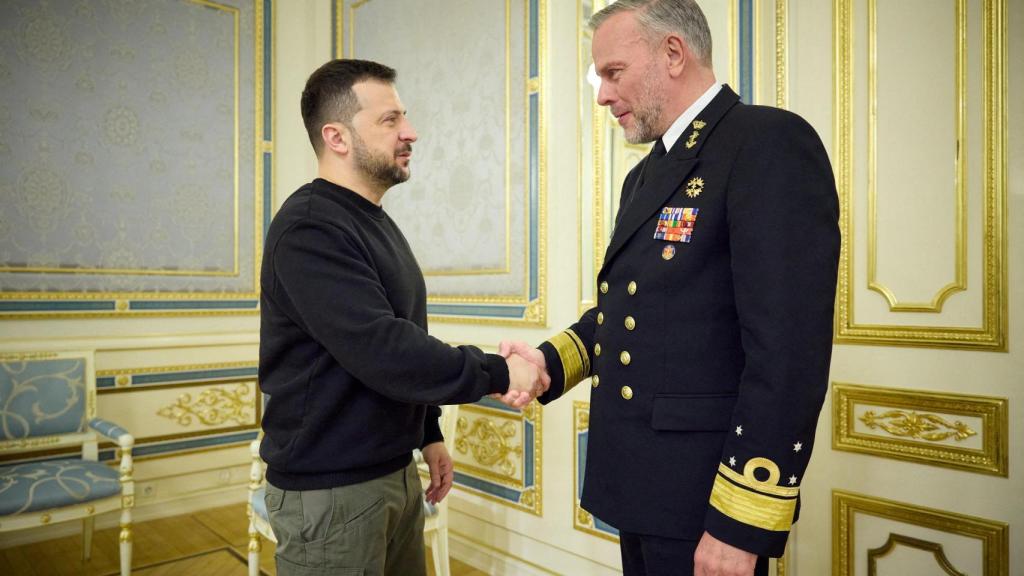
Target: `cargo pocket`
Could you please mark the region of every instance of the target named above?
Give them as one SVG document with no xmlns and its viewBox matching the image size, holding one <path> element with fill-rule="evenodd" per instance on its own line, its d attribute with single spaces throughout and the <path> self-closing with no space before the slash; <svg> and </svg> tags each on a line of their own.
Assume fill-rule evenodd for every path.
<svg viewBox="0 0 1024 576">
<path fill-rule="evenodd" d="M 320 490 L 307 490 L 299 492 L 302 512 L 302 522 L 300 534 L 305 554 L 305 564 L 310 567 L 321 567 L 326 565 L 325 544 L 332 520 L 334 511 L 334 503 L 331 489 L 322 489 Z"/>
<path fill-rule="evenodd" d="M 722 432 L 729 429 L 733 411 L 738 398 L 737 394 L 701 395 L 656 394 L 653 403 L 651 426 L 654 430 L 689 432 Z"/>
</svg>

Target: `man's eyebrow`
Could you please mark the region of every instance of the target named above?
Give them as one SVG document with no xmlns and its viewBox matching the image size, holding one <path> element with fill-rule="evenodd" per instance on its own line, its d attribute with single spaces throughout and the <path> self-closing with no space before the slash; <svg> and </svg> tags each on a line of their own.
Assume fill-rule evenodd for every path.
<svg viewBox="0 0 1024 576">
<path fill-rule="evenodd" d="M 407 116 L 408 111 L 403 109 L 390 109 L 383 112 L 379 117 L 380 120 L 382 120 L 389 116 L 394 115 L 400 115 Z"/>
<path fill-rule="evenodd" d="M 596 69 L 599 74 L 603 74 L 607 72 L 609 68 L 624 67 L 627 65 L 627 62 L 622 60 L 618 60 L 616 61 L 609 62 Z"/>
</svg>

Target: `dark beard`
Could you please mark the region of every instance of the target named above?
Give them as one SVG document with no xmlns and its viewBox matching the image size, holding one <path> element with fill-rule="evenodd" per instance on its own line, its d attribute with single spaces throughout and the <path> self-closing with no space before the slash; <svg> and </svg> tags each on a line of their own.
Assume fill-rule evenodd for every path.
<svg viewBox="0 0 1024 576">
<path fill-rule="evenodd" d="M 390 157 L 382 153 L 376 153 L 370 150 L 358 134 L 353 129 L 353 149 L 356 166 L 361 171 L 369 178 L 381 184 L 386 189 L 409 179 L 410 172 L 402 169 L 397 163 L 393 156 Z"/>
</svg>

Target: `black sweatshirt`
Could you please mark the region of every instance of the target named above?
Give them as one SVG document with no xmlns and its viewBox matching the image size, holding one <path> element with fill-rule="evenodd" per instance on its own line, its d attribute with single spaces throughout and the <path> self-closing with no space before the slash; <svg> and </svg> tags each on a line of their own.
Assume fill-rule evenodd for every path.
<svg viewBox="0 0 1024 576">
<path fill-rule="evenodd" d="M 267 480 L 278 488 L 294 490 L 322 489 L 362 482 L 394 472 L 410 463 L 412 450 L 442 439 L 437 421 L 440 411 L 435 405 L 473 402 L 490 393 L 508 391 L 508 374 L 505 359 L 470 346 L 451 347 L 427 334 L 426 291 L 422 274 L 402 232 L 383 209 L 349 190 L 319 178 L 289 196 L 271 224 L 266 241 L 261 272 L 261 330 L 259 376 L 261 390 L 269 396 L 262 423 L 265 434 L 260 453 L 268 465 Z"/>
</svg>

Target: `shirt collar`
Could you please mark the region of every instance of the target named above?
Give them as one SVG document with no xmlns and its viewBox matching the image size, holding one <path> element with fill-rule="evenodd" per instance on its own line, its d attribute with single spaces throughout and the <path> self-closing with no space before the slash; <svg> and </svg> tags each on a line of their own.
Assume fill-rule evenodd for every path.
<svg viewBox="0 0 1024 576">
<path fill-rule="evenodd" d="M 697 116 L 714 98 L 722 88 L 722 84 L 716 82 L 680 115 L 661 138 L 667 152 L 668 152 L 690 124 Z"/>
</svg>

